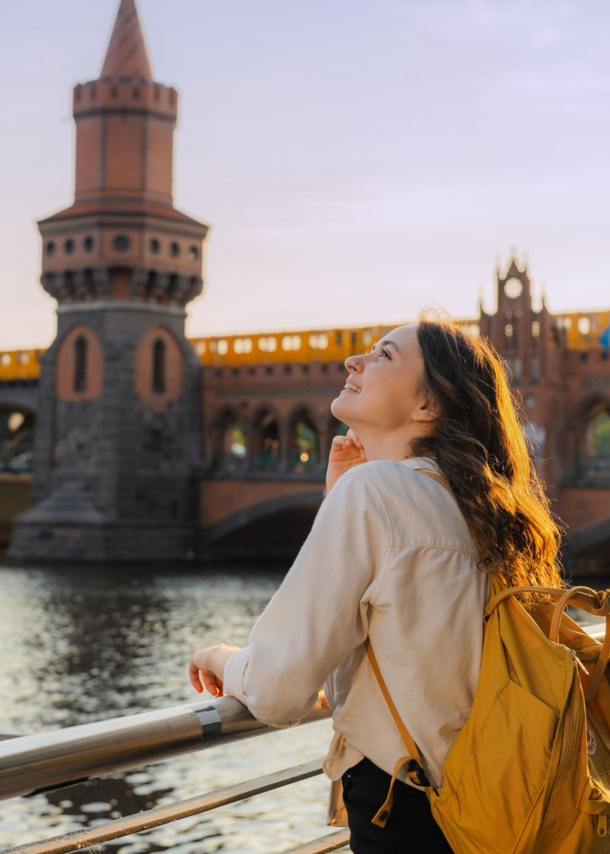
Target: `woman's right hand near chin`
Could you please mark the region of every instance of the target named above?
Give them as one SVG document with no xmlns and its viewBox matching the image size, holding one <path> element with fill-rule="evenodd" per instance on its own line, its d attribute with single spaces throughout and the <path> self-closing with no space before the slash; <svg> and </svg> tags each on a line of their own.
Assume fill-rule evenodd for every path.
<svg viewBox="0 0 610 854">
<path fill-rule="evenodd" d="M 350 429 L 346 436 L 338 436 L 334 437 L 331 447 L 326 477 L 326 487 L 328 493 L 333 488 L 340 476 L 353 467 L 361 464 L 367 461 L 366 453 L 361 442 L 352 429 Z"/>
</svg>

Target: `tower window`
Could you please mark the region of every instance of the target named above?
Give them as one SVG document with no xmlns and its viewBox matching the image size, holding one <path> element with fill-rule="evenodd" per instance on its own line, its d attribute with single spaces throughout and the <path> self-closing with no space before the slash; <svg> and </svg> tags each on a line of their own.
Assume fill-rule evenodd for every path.
<svg viewBox="0 0 610 854">
<path fill-rule="evenodd" d="M 74 392 L 85 392 L 87 383 L 87 354 L 88 344 L 87 339 L 83 336 L 79 336 L 74 343 Z"/>
<path fill-rule="evenodd" d="M 199 256 L 199 252 L 197 246 L 193 245 L 189 247 L 188 254 L 188 259 L 191 261 L 195 261 L 197 260 Z"/>
<path fill-rule="evenodd" d="M 170 255 L 173 257 L 177 257 L 180 253 L 180 248 L 178 243 L 174 241 L 174 242 L 170 243 L 169 252 L 170 250 Z"/>
<path fill-rule="evenodd" d="M 130 240 L 128 236 L 124 235 L 116 235 L 113 240 L 113 247 L 115 251 L 125 251 L 129 249 L 130 245 Z"/>
<path fill-rule="evenodd" d="M 71 254 L 74 252 L 75 246 L 74 240 L 70 238 L 68 238 L 64 243 L 64 252 L 67 254 Z"/>
<path fill-rule="evenodd" d="M 153 393 L 160 394 L 164 394 L 166 389 L 166 343 L 161 339 L 157 339 L 153 346 L 153 362 L 152 389 Z"/>
<path fill-rule="evenodd" d="M 153 254 L 158 254 L 160 251 L 160 243 L 158 239 L 152 238 L 149 243 L 149 251 Z"/>
<path fill-rule="evenodd" d="M 55 252 L 56 246 L 54 241 L 49 241 L 46 245 L 45 251 L 47 256 L 52 257 Z"/>
<path fill-rule="evenodd" d="M 93 250 L 94 246 L 94 241 L 93 237 L 89 236 L 86 236 L 83 242 L 83 247 L 86 252 L 90 252 Z"/>
</svg>

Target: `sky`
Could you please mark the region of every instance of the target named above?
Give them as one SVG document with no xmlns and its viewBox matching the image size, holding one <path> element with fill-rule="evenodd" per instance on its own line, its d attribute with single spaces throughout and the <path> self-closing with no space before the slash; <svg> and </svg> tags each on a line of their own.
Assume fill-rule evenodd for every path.
<svg viewBox="0 0 610 854">
<path fill-rule="evenodd" d="M 206 247 L 204 294 L 190 305 L 186 331 L 192 336 L 229 332 L 402 322 L 429 305 L 445 308 L 454 317 L 476 316 L 481 295 L 487 310 L 495 310 L 494 268 L 506 264 L 512 250 L 528 263 L 537 300 L 544 288 L 551 311 L 583 310 L 610 306 L 610 5 L 604 0 L 307 0 L 137 0 L 155 78 L 180 90 L 180 115 L 174 165 L 175 206 L 211 225 Z M 119 0 L 31 0 L 3 5 L 0 38 L 0 348 L 47 346 L 55 335 L 55 302 L 40 289 L 40 241 L 35 221 L 70 204 L 73 193 L 74 128 L 71 113 L 71 87 L 99 75 Z"/>
</svg>

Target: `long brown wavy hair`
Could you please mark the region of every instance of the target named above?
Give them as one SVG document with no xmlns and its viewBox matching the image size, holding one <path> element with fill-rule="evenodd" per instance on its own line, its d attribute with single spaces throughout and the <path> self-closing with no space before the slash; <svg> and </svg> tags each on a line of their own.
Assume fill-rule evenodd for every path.
<svg viewBox="0 0 610 854">
<path fill-rule="evenodd" d="M 431 433 L 411 441 L 411 452 L 417 456 L 433 455 L 448 481 L 473 535 L 479 554 L 479 568 L 501 576 L 509 586 L 562 586 L 558 558 L 561 530 L 551 515 L 548 499 L 536 472 L 510 390 L 502 360 L 487 340 L 476 338 L 455 324 L 442 320 L 421 318 L 416 329 L 424 365 L 422 385 L 439 408 L 440 414 Z"/>
</svg>

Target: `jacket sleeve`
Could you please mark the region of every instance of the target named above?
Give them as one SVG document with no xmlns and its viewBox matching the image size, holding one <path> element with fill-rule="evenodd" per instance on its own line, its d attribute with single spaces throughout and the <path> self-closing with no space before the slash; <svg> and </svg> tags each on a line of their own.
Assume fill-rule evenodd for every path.
<svg viewBox="0 0 610 854">
<path fill-rule="evenodd" d="M 234 653 L 224 668 L 224 690 L 245 704 L 256 718 L 266 723 L 277 724 L 301 718 L 311 709 L 326 678 L 365 640 L 368 630 L 368 604 L 375 593 L 376 581 L 391 545 L 390 527 L 385 506 L 377 489 L 368 483 L 356 469 L 341 477 L 322 504 L 310 533 L 287 576 L 252 630 L 248 646 Z"/>
</svg>

